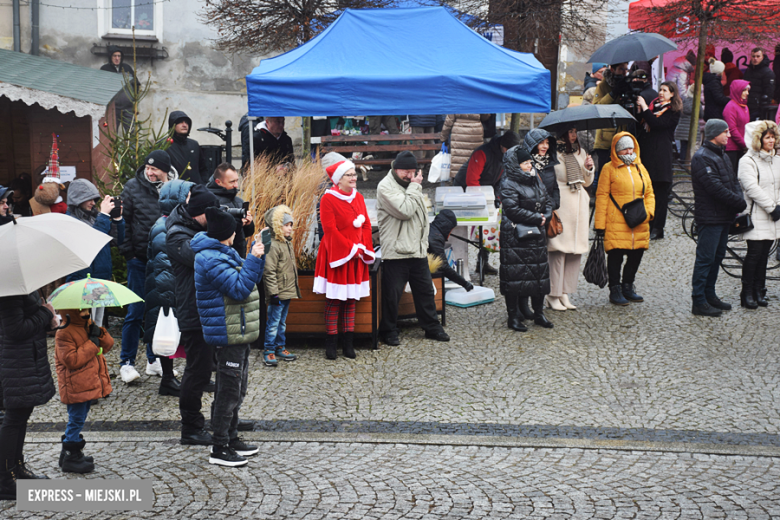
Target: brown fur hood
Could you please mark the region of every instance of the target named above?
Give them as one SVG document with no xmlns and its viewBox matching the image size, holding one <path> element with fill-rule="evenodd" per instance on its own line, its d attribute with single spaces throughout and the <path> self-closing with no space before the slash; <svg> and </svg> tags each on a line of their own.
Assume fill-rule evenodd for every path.
<svg viewBox="0 0 780 520">
<path fill-rule="evenodd" d="M 776 140 L 776 149 L 780 144 L 780 130 L 777 125 L 777 124 L 771 121 L 756 121 L 746 124 L 745 129 L 744 140 L 751 150 L 758 153 L 762 147 L 761 139 L 765 131 L 769 129 L 773 130 Z"/>
<path fill-rule="evenodd" d="M 292 211 L 287 205 L 279 205 L 267 211 L 264 216 L 265 225 L 270 228 L 273 234 L 273 238 L 280 241 L 285 240 L 282 232 L 282 223 L 284 215 L 287 214 L 292 217 Z"/>
</svg>

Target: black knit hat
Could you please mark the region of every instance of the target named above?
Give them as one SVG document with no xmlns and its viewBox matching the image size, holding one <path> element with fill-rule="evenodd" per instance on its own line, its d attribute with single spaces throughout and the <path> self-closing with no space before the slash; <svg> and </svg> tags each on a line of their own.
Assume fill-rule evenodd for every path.
<svg viewBox="0 0 780 520">
<path fill-rule="evenodd" d="M 166 173 L 169 173 L 171 169 L 171 162 L 170 157 L 166 151 L 162 150 L 155 150 L 148 155 L 145 160 L 145 164 L 150 165 Z"/>
<path fill-rule="evenodd" d="M 531 154 L 522 146 L 517 146 L 515 153 L 518 165 L 524 162 L 532 160 Z"/>
<path fill-rule="evenodd" d="M 418 166 L 417 159 L 411 151 L 401 151 L 397 156 L 393 163 L 393 170 L 417 170 Z"/>
<path fill-rule="evenodd" d="M 236 220 L 233 216 L 217 207 L 208 207 L 205 211 L 207 222 L 207 235 L 215 240 L 222 241 L 229 239 L 235 232 L 237 228 Z"/>
<path fill-rule="evenodd" d="M 186 206 L 187 213 L 192 217 L 196 217 L 204 214 L 209 207 L 218 207 L 218 201 L 215 195 L 203 185 L 197 184 L 191 188 L 189 201 Z"/>
<path fill-rule="evenodd" d="M 516 132 L 510 130 L 503 134 L 500 139 L 499 144 L 507 150 L 517 145 L 521 144 L 521 140 Z"/>
</svg>

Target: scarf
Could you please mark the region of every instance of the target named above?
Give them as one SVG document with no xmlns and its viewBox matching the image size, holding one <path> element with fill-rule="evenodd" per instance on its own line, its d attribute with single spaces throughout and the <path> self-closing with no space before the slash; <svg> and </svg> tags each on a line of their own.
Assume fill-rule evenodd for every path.
<svg viewBox="0 0 780 520">
<path fill-rule="evenodd" d="M 536 154 L 532 154 L 532 158 L 535 169 L 539 172 L 543 171 L 550 162 L 550 154 L 540 155 Z"/>
<path fill-rule="evenodd" d="M 81 221 L 91 226 L 93 226 L 96 220 L 97 216 L 99 212 L 96 205 L 91 212 L 87 212 L 82 209 L 78 206 L 69 206 L 69 211 L 72 216 Z"/>
<path fill-rule="evenodd" d="M 563 162 L 566 170 L 567 180 L 567 184 L 572 192 L 575 192 L 581 189 L 584 182 L 584 177 L 582 173 L 581 167 L 577 159 L 575 154 L 579 152 L 580 148 L 578 142 L 573 144 L 571 153 L 566 152 L 566 143 L 563 141 L 558 141 L 558 156 L 563 158 Z"/>
<path fill-rule="evenodd" d="M 188 138 L 186 134 L 180 134 L 174 131 L 172 137 L 173 141 L 179 144 L 185 144 L 186 146 L 187 140 Z"/>
<path fill-rule="evenodd" d="M 392 170 L 392 174 L 395 181 L 401 186 L 405 189 L 410 185 L 411 181 L 406 181 L 400 178 L 395 171 L 396 170 Z"/>
<path fill-rule="evenodd" d="M 629 165 L 633 164 L 637 157 L 638 156 L 634 153 L 632 154 L 618 155 L 617 157 L 623 162 L 627 165 Z"/>
<path fill-rule="evenodd" d="M 671 101 L 664 104 L 660 104 L 659 98 L 655 98 L 650 104 L 648 108 L 655 116 L 656 118 L 660 118 L 671 106 Z M 649 133 L 651 129 L 645 121 L 643 124 L 645 131 Z M 659 102 L 658 106 L 655 102 Z"/>
</svg>

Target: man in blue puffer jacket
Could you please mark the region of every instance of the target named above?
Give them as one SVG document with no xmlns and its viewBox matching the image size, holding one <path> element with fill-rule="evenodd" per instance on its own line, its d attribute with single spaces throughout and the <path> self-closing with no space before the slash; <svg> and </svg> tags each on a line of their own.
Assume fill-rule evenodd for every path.
<svg viewBox="0 0 780 520">
<path fill-rule="evenodd" d="M 144 343 L 151 345 L 153 339 L 160 308 L 164 307 L 166 314 L 175 308 L 175 276 L 166 249 L 166 220 L 177 205 L 186 203 L 190 190 L 194 184 L 189 181 L 175 180 L 164 184 L 160 192 L 159 204 L 162 215 L 151 228 L 149 235 L 145 284 L 145 300 Z M 158 357 L 162 370 L 162 377 L 158 394 L 180 397 L 180 383 L 176 378 L 176 373 L 173 368 L 173 359 L 166 357 Z"/>
<path fill-rule="evenodd" d="M 250 344 L 260 336 L 260 302 L 257 284 L 261 282 L 265 263 L 263 241 L 253 243 L 250 256 L 244 261 L 232 247 L 236 229 L 235 218 L 223 210 L 211 207 L 206 210 L 207 232 L 197 233 L 190 243 L 195 255 L 195 282 L 197 307 L 205 341 L 216 347 L 217 355 L 216 387 L 212 417 L 213 439 L 209 463 L 232 467 L 247 465 L 246 456 L 256 454 L 260 448 L 248 445 L 238 437 L 238 413 L 247 390 Z"/>
</svg>

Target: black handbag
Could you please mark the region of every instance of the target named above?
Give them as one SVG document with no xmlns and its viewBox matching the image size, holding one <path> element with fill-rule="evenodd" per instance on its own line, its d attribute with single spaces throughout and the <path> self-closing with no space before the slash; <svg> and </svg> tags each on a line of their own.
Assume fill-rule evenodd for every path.
<svg viewBox="0 0 780 520">
<path fill-rule="evenodd" d="M 513 223 L 514 228 L 516 237 L 517 237 L 518 241 L 522 242 L 526 240 L 539 237 L 542 235 L 540 227 L 533 226 L 529 226 L 522 224 L 517 224 Z"/>
<path fill-rule="evenodd" d="M 625 204 L 621 207 L 615 200 L 610 192 L 610 198 L 619 211 L 622 213 L 627 224 L 632 229 L 644 222 L 647 218 L 647 212 L 644 204 L 645 186 L 641 171 L 639 175 L 642 182 L 642 197 L 633 200 Z"/>
<path fill-rule="evenodd" d="M 753 202 L 749 213 L 737 216 L 733 223 L 731 225 L 729 231 L 729 235 L 738 235 L 754 229 L 754 223 L 751 217 L 755 202 Z M 760 176 L 757 172 L 757 183 L 760 183 Z M 756 163 L 756 170 L 758 173 L 758 166 Z"/>
</svg>

